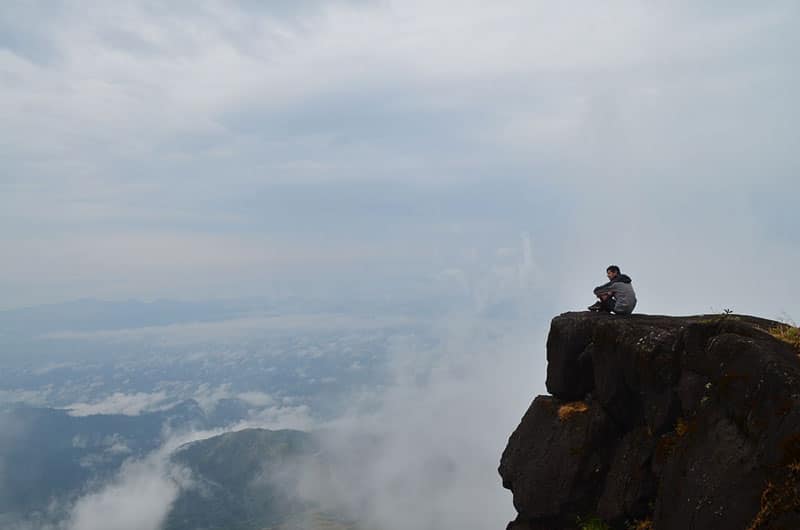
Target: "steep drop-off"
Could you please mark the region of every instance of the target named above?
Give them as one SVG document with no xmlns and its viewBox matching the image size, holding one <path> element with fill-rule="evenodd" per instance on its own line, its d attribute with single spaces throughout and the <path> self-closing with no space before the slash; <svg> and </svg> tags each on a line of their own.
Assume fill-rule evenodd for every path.
<svg viewBox="0 0 800 530">
<path fill-rule="evenodd" d="M 768 333 L 780 323 L 753 317 L 733 315 L 682 317 L 635 315 L 627 317 L 584 312 L 563 314 L 553 319 L 547 343 L 547 390 L 553 395 L 536 397 L 511 437 L 502 457 L 499 470 L 505 487 L 511 490 L 518 517 L 507 527 L 511 530 L 562 530 L 580 528 L 579 520 L 621 529 L 689 530 L 694 529 L 790 530 L 800 528 L 800 361 L 797 350 Z"/>
</svg>

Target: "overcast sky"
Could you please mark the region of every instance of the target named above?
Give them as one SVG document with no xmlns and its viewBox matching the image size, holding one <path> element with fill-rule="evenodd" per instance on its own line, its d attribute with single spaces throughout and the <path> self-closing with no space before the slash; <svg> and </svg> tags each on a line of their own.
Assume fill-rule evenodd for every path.
<svg viewBox="0 0 800 530">
<path fill-rule="evenodd" d="M 9 308 L 81 297 L 197 299 L 307 290 L 420 288 L 455 274 L 474 282 L 511 258 L 534 263 L 538 284 L 566 310 L 591 304 L 590 289 L 603 281 L 605 265 L 616 262 L 635 279 L 643 311 L 697 313 L 726 307 L 775 318 L 783 311 L 800 320 L 799 118 L 800 10 L 797 2 L 668 2 L 655 7 L 642 2 L 503 2 L 244 0 L 177 2 L 109 2 L 4 1 L 0 11 L 0 307 Z"/>
</svg>

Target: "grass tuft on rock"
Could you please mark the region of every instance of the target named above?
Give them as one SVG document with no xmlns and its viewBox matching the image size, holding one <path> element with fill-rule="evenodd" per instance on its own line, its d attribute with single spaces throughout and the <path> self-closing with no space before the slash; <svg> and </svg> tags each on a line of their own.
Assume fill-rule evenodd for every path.
<svg viewBox="0 0 800 530">
<path fill-rule="evenodd" d="M 570 402 L 560 405 L 558 411 L 558 417 L 562 422 L 567 420 L 576 414 L 587 412 L 589 408 L 587 404 L 583 401 L 573 401 L 575 402 Z"/>
<path fill-rule="evenodd" d="M 636 520 L 628 524 L 627 530 L 654 530 L 654 524 L 652 519 L 645 519 L 643 520 Z"/>
<path fill-rule="evenodd" d="M 788 324 L 772 327 L 769 331 L 772 336 L 791 345 L 800 352 L 800 327 Z"/>
</svg>

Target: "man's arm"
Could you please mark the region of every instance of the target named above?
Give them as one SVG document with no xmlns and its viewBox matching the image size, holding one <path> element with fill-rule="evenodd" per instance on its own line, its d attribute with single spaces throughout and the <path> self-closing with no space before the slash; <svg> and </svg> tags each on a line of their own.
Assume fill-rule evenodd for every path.
<svg viewBox="0 0 800 530">
<path fill-rule="evenodd" d="M 604 293 L 608 293 L 611 291 L 611 287 L 614 282 L 612 281 L 607 282 L 607 283 L 597 287 L 593 290 L 594 294 L 597 295 Z"/>
</svg>

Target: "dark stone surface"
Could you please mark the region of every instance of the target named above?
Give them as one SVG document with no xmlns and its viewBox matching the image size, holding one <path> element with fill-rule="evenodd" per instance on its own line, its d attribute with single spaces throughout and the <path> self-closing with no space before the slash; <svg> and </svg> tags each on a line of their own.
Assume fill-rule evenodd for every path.
<svg viewBox="0 0 800 530">
<path fill-rule="evenodd" d="M 618 529 L 635 520 L 653 520 L 655 530 L 722 528 L 760 529 L 799 528 L 800 512 L 800 361 L 796 350 L 767 333 L 778 323 L 750 316 L 724 315 L 677 317 L 640 315 L 622 316 L 584 312 L 566 313 L 553 319 L 547 343 L 547 388 L 554 396 L 537 397 L 510 439 L 499 466 L 504 486 L 511 489 L 519 516 L 508 528 L 525 529 L 549 528 L 553 530 L 576 528 L 576 518 L 598 516 Z M 586 410 L 561 420 L 558 407 L 575 400 L 585 400 Z"/>
<path fill-rule="evenodd" d="M 550 520 L 582 513 L 591 507 L 601 486 L 616 434 L 612 423 L 598 403 L 589 404 L 586 411 L 575 413 L 566 419 L 559 419 L 558 409 L 564 403 L 553 397 L 539 396 L 533 402 L 511 439 L 501 458 L 500 470 L 504 486 L 513 492 L 514 504 L 523 521 Z M 531 445 L 525 441 L 536 438 L 537 443 Z"/>
<path fill-rule="evenodd" d="M 657 488 L 657 482 L 651 468 L 651 459 L 657 440 L 646 428 L 641 427 L 626 433 L 618 443 L 606 479 L 606 483 L 597 503 L 597 515 L 605 521 L 622 522 L 626 519 L 646 517 L 652 510 L 648 503 L 654 498 Z"/>
<path fill-rule="evenodd" d="M 706 391 L 706 385 L 710 383 L 710 379 L 688 370 L 682 372 L 678 385 L 677 390 L 682 411 L 690 415 L 694 413 L 700 405 Z"/>
<path fill-rule="evenodd" d="M 511 521 L 507 526 L 507 530 L 551 530 L 551 527 L 545 524 L 534 523 L 529 521 Z"/>
<path fill-rule="evenodd" d="M 753 444 L 741 433 L 736 425 L 717 410 L 707 415 L 699 416 L 684 435 L 667 435 L 661 443 L 670 447 L 662 447 L 664 462 L 660 475 L 660 487 L 656 500 L 653 520 L 657 528 L 740 528 L 745 529 L 757 512 L 766 471 L 758 465 Z"/>
<path fill-rule="evenodd" d="M 593 335 L 593 321 L 589 319 L 566 319 L 557 321 L 556 318 L 551 326 L 547 341 L 547 370 L 546 389 L 553 395 L 567 401 L 581 399 L 590 391 L 593 385 L 592 357 L 590 347 Z"/>
</svg>

